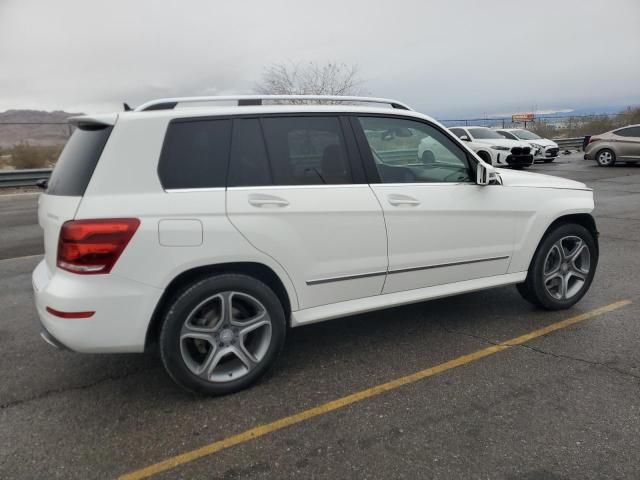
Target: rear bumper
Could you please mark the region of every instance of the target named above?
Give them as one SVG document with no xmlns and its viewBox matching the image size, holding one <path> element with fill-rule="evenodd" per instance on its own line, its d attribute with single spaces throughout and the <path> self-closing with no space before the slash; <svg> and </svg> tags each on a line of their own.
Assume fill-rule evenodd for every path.
<svg viewBox="0 0 640 480">
<path fill-rule="evenodd" d="M 144 284 L 113 275 L 77 275 L 58 270 L 53 275 L 43 259 L 33 272 L 32 280 L 37 311 L 42 327 L 41 335 L 46 342 L 54 346 L 80 352 L 93 353 L 120 352 L 140 352 L 144 350 L 147 328 L 162 291 Z M 48 312 L 46 307 L 65 312 L 90 311 L 96 312 L 89 318 L 61 318 Z"/>
</svg>

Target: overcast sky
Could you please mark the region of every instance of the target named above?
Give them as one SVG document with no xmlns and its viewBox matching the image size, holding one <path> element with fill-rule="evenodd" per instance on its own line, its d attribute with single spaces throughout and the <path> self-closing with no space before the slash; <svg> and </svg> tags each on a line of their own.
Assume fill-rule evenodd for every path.
<svg viewBox="0 0 640 480">
<path fill-rule="evenodd" d="M 69 111 L 104 111 L 120 109 L 123 100 L 135 105 L 152 98 L 181 95 L 249 93 L 268 63 L 287 61 L 335 61 L 358 65 L 365 88 L 370 95 L 396 97 L 419 110 L 437 117 L 495 113 L 590 106 L 640 104 L 640 0 L 418 0 L 414 1 L 338 0 L 287 1 L 139 0 L 0 0 L 0 111 L 13 108 L 62 109 Z"/>
</svg>

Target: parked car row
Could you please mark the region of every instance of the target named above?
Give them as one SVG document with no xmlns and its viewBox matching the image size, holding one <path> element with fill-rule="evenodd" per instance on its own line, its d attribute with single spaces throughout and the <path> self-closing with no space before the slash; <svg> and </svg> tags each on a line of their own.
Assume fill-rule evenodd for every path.
<svg viewBox="0 0 640 480">
<path fill-rule="evenodd" d="M 501 128 L 494 129 L 478 126 L 456 126 L 448 129 L 453 133 L 486 162 L 501 167 L 523 168 L 531 165 L 537 161 L 548 163 L 553 162 L 559 155 L 559 148 L 558 144 L 549 139 L 545 139 L 530 131 L 520 128 Z M 600 134 L 586 137 L 583 146 L 585 160 L 596 160 L 599 166 L 610 167 L 619 162 L 633 163 L 640 162 L 640 124 L 623 127 Z"/>
<path fill-rule="evenodd" d="M 478 126 L 450 127 L 450 131 L 463 141 L 486 162 L 496 166 L 522 168 L 530 166 L 537 160 L 541 160 L 547 163 L 552 162 L 559 155 L 559 146 L 551 140 L 541 138 L 534 133 L 527 130 L 514 128 L 506 129 L 494 129 Z"/>
</svg>

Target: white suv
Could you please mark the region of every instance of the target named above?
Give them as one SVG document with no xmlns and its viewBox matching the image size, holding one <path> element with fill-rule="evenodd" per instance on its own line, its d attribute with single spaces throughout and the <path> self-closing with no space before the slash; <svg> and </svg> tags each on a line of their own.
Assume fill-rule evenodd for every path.
<svg viewBox="0 0 640 480">
<path fill-rule="evenodd" d="M 496 129 L 496 132 L 503 136 L 504 138 L 528 143 L 534 150 L 534 160 L 541 160 L 548 164 L 552 162 L 559 156 L 559 148 L 558 144 L 549 139 L 545 139 L 530 131 L 518 128 L 510 128 L 506 129 Z"/>
<path fill-rule="evenodd" d="M 496 166 L 504 166 L 519 169 L 530 166 L 534 163 L 534 159 L 531 146 L 525 142 L 506 138 L 497 132 L 486 127 L 472 126 L 465 126 L 463 127 L 451 127 L 449 130 L 460 139 L 466 142 L 467 146 L 477 153 L 480 158 L 486 162 Z"/>
<path fill-rule="evenodd" d="M 165 99 L 148 103 L 131 112 L 73 118 L 76 127 L 39 202 L 39 221 L 45 233 L 45 258 L 32 273 L 35 298 L 45 341 L 77 352 L 139 352 L 156 345 L 169 375 L 182 386 L 205 394 L 224 394 L 243 388 L 258 379 L 281 351 L 288 328 L 378 309 L 514 283 L 525 299 L 546 309 L 566 309 L 582 298 L 592 281 L 598 258 L 593 193 L 581 183 L 549 176 L 512 171 L 495 172 L 439 123 L 393 100 L 347 97 L 265 97 Z M 185 108 L 196 100 L 214 105 Z M 216 100 L 233 101 L 238 105 L 216 106 Z"/>
</svg>

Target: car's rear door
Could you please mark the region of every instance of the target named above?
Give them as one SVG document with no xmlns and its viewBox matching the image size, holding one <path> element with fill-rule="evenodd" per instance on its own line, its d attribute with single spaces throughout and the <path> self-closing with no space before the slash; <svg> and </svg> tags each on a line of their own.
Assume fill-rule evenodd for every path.
<svg viewBox="0 0 640 480">
<path fill-rule="evenodd" d="M 307 308 L 381 294 L 387 267 L 387 245 L 385 225 L 381 207 L 366 181 L 351 129 L 347 121 L 335 115 L 309 115 L 269 116 L 234 119 L 227 193 L 227 211 L 229 219 L 254 247 L 270 256 L 286 270 L 295 286 L 300 307 Z"/>
<path fill-rule="evenodd" d="M 473 181 L 473 168 L 469 161 L 470 154 L 439 127 L 418 120 L 379 115 L 354 117 L 352 121 L 364 158 L 371 185 L 383 208 L 388 233 L 389 267 L 383 294 L 505 274 L 514 248 L 515 226 L 522 213 L 513 208 L 500 185 L 480 186 Z"/>
</svg>

